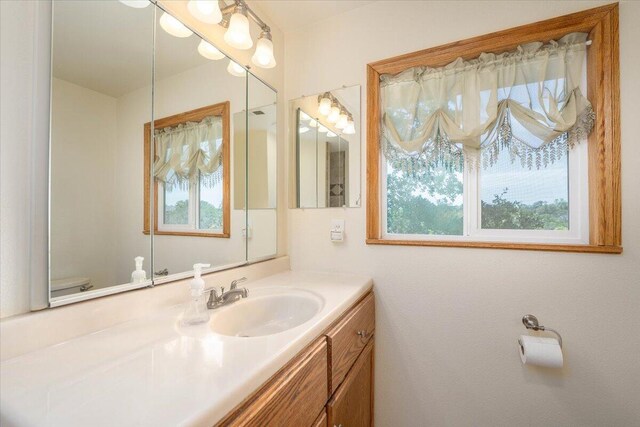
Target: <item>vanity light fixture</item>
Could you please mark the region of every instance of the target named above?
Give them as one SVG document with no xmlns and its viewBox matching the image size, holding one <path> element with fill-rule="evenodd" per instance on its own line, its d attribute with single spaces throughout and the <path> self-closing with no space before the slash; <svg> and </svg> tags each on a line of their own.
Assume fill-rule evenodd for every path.
<svg viewBox="0 0 640 427">
<path fill-rule="evenodd" d="M 270 32 L 266 31 L 262 31 L 257 43 L 256 49 L 252 58 L 252 62 L 256 65 L 263 68 L 272 68 L 276 66 L 276 63 L 273 50 L 273 45 L 272 38 Z"/>
<path fill-rule="evenodd" d="M 148 0 L 119 0 L 120 2 L 121 3 L 127 6 L 134 8 L 139 8 L 137 9 L 145 8 L 151 4 Z"/>
<path fill-rule="evenodd" d="M 159 21 L 161 27 L 169 34 L 173 36 L 181 38 L 185 38 L 190 36 L 194 33 L 185 26 L 179 20 L 165 12 L 164 12 L 161 17 Z"/>
<path fill-rule="evenodd" d="M 202 39 L 199 44 L 197 49 L 200 54 L 204 57 L 211 60 L 217 60 L 221 59 L 226 56 L 222 53 L 214 46 L 203 39 Z"/>
<path fill-rule="evenodd" d="M 245 0 L 234 0 L 232 4 L 226 6 L 224 1 L 212 0 L 188 0 L 187 8 L 192 16 L 204 23 L 211 24 L 218 24 L 226 29 L 223 39 L 229 45 L 237 49 L 246 50 L 253 47 L 253 42 L 250 30 L 250 18 L 262 29 L 258 38 L 255 51 L 251 59 L 253 64 L 262 68 L 272 68 L 277 65 L 274 54 L 274 47 L 270 27 L 246 4 Z"/>
<path fill-rule="evenodd" d="M 222 19 L 222 14 L 217 0 L 189 0 L 187 4 L 187 9 L 194 17 L 202 22 L 209 24 L 218 24 Z"/>
<path fill-rule="evenodd" d="M 235 48 L 244 50 L 249 49 L 253 46 L 253 42 L 251 38 L 250 32 L 249 19 L 248 21 L 246 6 L 239 2 L 235 7 L 234 13 L 232 14 L 226 31 L 224 35 L 224 39 L 226 43 Z"/>
<path fill-rule="evenodd" d="M 227 70 L 231 75 L 238 77 L 244 77 L 246 76 L 246 72 L 245 68 L 240 65 L 232 60 L 230 60 L 228 65 Z"/>
</svg>

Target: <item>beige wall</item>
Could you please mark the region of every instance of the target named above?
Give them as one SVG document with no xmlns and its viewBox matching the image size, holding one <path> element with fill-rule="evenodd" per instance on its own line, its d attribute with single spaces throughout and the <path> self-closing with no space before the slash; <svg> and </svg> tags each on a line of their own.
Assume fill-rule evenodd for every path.
<svg viewBox="0 0 640 427">
<path fill-rule="evenodd" d="M 77 276 L 88 277 L 95 289 L 122 283 L 116 281 L 116 253 L 119 228 L 114 219 L 118 207 L 115 183 L 118 169 L 116 99 L 66 81 L 54 78 L 52 82 L 52 105 L 54 105 L 52 117 L 51 174 L 51 280 Z"/>
<path fill-rule="evenodd" d="M 365 273 L 373 276 L 377 295 L 376 360 L 376 424 L 380 426 L 640 426 L 640 366 L 637 359 L 640 352 L 640 216 L 640 176 L 637 171 L 640 153 L 637 99 L 640 95 L 640 57 L 636 43 L 640 40 L 640 2 L 620 2 L 622 145 L 623 255 L 606 255 L 474 249 L 365 246 L 365 209 L 289 210 L 290 254 L 293 268 Z M 286 35 L 286 99 L 355 83 L 366 85 L 365 65 L 373 61 L 592 7 L 603 2 L 546 1 L 424 2 L 378 1 Z M 515 340 L 525 331 L 519 319 L 526 313 L 536 314 L 543 323 L 560 330 L 565 340 L 566 367 L 561 371 L 548 371 L 521 366 Z M 331 218 L 346 219 L 346 242 L 333 245 L 328 237 Z"/>
</svg>

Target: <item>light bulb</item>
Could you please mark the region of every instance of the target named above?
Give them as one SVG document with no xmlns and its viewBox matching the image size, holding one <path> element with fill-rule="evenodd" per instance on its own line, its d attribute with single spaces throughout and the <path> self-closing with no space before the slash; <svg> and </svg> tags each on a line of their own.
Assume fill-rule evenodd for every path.
<svg viewBox="0 0 640 427">
<path fill-rule="evenodd" d="M 327 115 L 331 112 L 331 100 L 327 93 L 321 99 L 319 103 L 319 107 L 318 109 L 319 113 L 326 116 Z"/>
<path fill-rule="evenodd" d="M 181 38 L 185 38 L 190 36 L 194 33 L 186 27 L 182 23 L 172 16 L 165 12 L 164 12 L 161 17 L 159 21 L 161 27 L 169 34 L 173 36 Z"/>
<path fill-rule="evenodd" d="M 343 109 L 342 109 L 336 122 L 335 127 L 340 130 L 344 129 L 347 125 L 348 120 L 348 116 L 345 110 Z"/>
<path fill-rule="evenodd" d="M 225 57 L 225 55 L 219 51 L 216 47 L 204 40 L 201 40 L 199 44 L 197 49 L 200 54 L 204 57 L 211 60 L 217 60 L 221 59 Z"/>
<path fill-rule="evenodd" d="M 144 8 L 150 5 L 151 3 L 147 0 L 119 0 L 121 3 L 127 6 L 134 8 Z"/>
<path fill-rule="evenodd" d="M 217 0 L 188 0 L 187 7 L 190 13 L 197 19 L 205 23 L 212 24 L 218 24 L 222 19 L 222 14 Z"/>
<path fill-rule="evenodd" d="M 238 77 L 244 77 L 246 74 L 246 70 L 241 66 L 232 60 L 230 60 L 228 65 L 227 70 L 231 75 Z"/>
<path fill-rule="evenodd" d="M 312 119 L 309 122 L 309 127 L 314 128 L 316 128 L 318 126 L 318 122 L 316 120 Z"/>
<path fill-rule="evenodd" d="M 335 102 L 334 104 L 333 102 L 329 115 L 328 113 L 327 121 L 330 123 L 336 123 L 338 119 L 340 114 L 340 110 Z"/>
<path fill-rule="evenodd" d="M 335 137 L 338 135 L 334 133 L 335 132 L 330 131 L 328 132 L 327 133 L 327 137 Z"/>
<path fill-rule="evenodd" d="M 256 49 L 254 54 L 252 57 L 252 62 L 257 66 L 264 68 L 272 68 L 276 66 L 276 62 L 274 56 L 273 49 L 273 45 L 270 33 L 263 31 L 258 39 Z"/>
<path fill-rule="evenodd" d="M 325 126 L 321 125 L 318 128 L 318 132 L 323 133 L 329 132 L 328 131 L 328 130 Z"/>
<path fill-rule="evenodd" d="M 308 132 L 310 130 L 309 127 L 300 127 L 299 129 L 299 133 L 302 134 Z"/>
<path fill-rule="evenodd" d="M 249 49 L 253 46 L 253 42 L 251 38 L 249 23 L 245 10 L 241 7 L 237 7 L 230 19 L 229 26 L 224 35 L 224 40 L 231 46 L 235 48 L 244 50 Z"/>
</svg>

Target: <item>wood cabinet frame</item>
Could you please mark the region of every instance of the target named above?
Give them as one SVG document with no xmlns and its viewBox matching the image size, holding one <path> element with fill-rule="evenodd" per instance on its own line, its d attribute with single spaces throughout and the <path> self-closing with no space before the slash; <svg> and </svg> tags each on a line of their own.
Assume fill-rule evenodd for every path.
<svg viewBox="0 0 640 427">
<path fill-rule="evenodd" d="M 230 238 L 230 101 L 224 102 L 196 109 L 160 119 L 154 120 L 153 125 L 154 129 L 161 129 L 167 127 L 172 127 L 185 122 L 198 122 L 209 116 L 218 116 L 222 118 L 223 135 L 222 142 L 222 151 L 223 155 L 222 166 L 223 200 L 222 204 L 223 226 L 221 233 L 216 233 L 181 231 L 158 231 L 158 182 L 154 179 L 154 235 L 164 235 Z M 150 205 L 151 151 L 152 138 L 151 133 L 151 122 L 144 124 L 144 227 L 143 234 L 150 234 Z"/>
<path fill-rule="evenodd" d="M 618 3 L 592 9 L 460 41 L 367 64 L 367 235 L 366 244 L 465 247 L 576 252 L 621 253 L 621 221 L 619 73 Z M 380 170 L 381 154 L 379 145 L 380 131 L 380 74 L 396 74 L 410 68 L 420 66 L 441 67 L 460 57 L 466 60 L 475 58 L 484 52 L 499 53 L 515 49 L 519 45 L 531 42 L 557 39 L 571 32 L 587 32 L 592 43 L 587 50 L 587 95 L 596 113 L 595 126 L 588 139 L 589 229 L 589 244 L 555 244 L 417 240 L 383 239 L 381 228 Z"/>
</svg>

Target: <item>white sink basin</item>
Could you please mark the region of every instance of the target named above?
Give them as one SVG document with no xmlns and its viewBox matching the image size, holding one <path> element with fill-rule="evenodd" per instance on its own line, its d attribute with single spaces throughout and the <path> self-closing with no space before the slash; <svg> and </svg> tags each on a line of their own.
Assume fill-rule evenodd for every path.
<svg viewBox="0 0 640 427">
<path fill-rule="evenodd" d="M 221 309 L 214 314 L 210 322 L 210 327 L 214 332 L 222 335 L 244 337 L 255 337 L 276 334 L 298 326 L 312 319 L 324 307 L 324 299 L 315 293 L 299 289 L 281 288 L 269 288 L 249 292 L 249 297 Z"/>
</svg>

